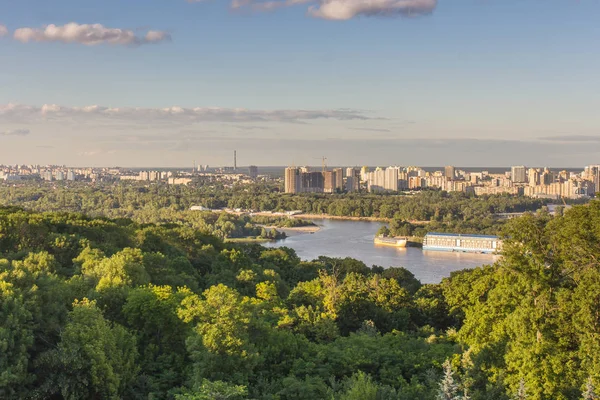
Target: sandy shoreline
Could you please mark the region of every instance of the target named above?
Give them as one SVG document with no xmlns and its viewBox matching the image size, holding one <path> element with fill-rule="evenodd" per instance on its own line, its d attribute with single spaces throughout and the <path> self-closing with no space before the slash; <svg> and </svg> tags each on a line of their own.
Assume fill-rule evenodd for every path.
<svg viewBox="0 0 600 400">
<path fill-rule="evenodd" d="M 309 220 L 318 219 L 326 219 L 346 221 L 359 221 L 378 222 L 389 223 L 392 219 L 388 218 L 372 217 L 337 216 L 326 214 L 314 214 L 310 213 L 296 214 L 290 216 L 284 213 L 272 212 L 254 212 L 252 215 L 274 217 L 288 217 L 296 219 L 305 219 Z M 292 229 L 300 232 L 303 228 L 315 228 L 310 226 L 308 227 L 284 228 L 270 227 L 268 228 L 285 229 Z M 431 221 L 407 221 L 416 225 L 426 225 Z M 238 215 L 247 214 L 244 212 L 238 212 L 231 210 L 218 210 L 218 212 L 223 211 L 233 214 Z M 315 231 L 308 230 L 307 232 L 314 232 L 320 229 L 316 229 Z"/>
<path fill-rule="evenodd" d="M 326 214 L 297 214 L 293 216 L 293 218 L 302 219 L 327 219 L 338 220 L 359 221 L 382 222 L 389 222 L 390 220 L 386 218 L 370 217 L 363 217 L 341 216 L 334 216 Z"/>
<path fill-rule="evenodd" d="M 380 222 L 388 223 L 393 220 L 389 218 L 371 217 L 363 217 L 341 216 L 334 216 L 326 214 L 311 214 L 307 213 L 305 214 L 297 214 L 293 216 L 293 218 L 313 220 L 314 219 L 329 219 L 334 220 L 357 221 Z M 407 221 L 415 225 L 427 225 L 430 221 L 414 221 Z"/>
</svg>

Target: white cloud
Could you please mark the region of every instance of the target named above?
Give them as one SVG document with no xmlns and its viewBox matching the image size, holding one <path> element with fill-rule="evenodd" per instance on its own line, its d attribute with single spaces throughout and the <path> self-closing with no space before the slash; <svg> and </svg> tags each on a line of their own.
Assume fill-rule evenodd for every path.
<svg viewBox="0 0 600 400">
<path fill-rule="evenodd" d="M 309 7 L 309 14 L 314 17 L 332 20 L 347 20 L 359 16 L 416 16 L 428 14 L 434 11 L 437 5 L 437 0 L 334 0 L 325 0 L 318 5 Z"/>
<path fill-rule="evenodd" d="M 0 121 L 4 120 L 13 122 L 42 120 L 47 121 L 70 121 L 75 119 L 92 122 L 104 122 L 117 121 L 123 123 L 167 123 L 190 124 L 201 122 L 278 122 L 299 123 L 309 120 L 323 119 L 344 120 L 364 120 L 373 119 L 361 111 L 348 109 L 316 110 L 255 110 L 240 108 L 205 107 L 185 108 L 176 106 L 164 108 L 115 108 L 96 105 L 81 107 L 69 107 L 50 104 L 35 106 L 16 104 L 5 104 L 0 106 Z"/>
<path fill-rule="evenodd" d="M 171 37 L 169 33 L 162 31 L 148 31 L 146 35 L 144 37 L 144 41 L 147 43 L 158 43 L 164 41 L 170 41 Z"/>
<path fill-rule="evenodd" d="M 331 20 L 346 20 L 361 16 L 403 16 L 407 17 L 424 15 L 432 13 L 437 5 L 437 0 L 299 0 L 267 1 L 257 2 L 253 0 L 232 0 L 231 9 L 239 9 L 247 7 L 255 11 L 271 11 L 280 8 L 293 6 L 303 4 L 314 3 L 308 7 L 308 15 L 313 17 Z"/>
<path fill-rule="evenodd" d="M 34 42 L 51 42 L 76 43 L 91 46 L 101 44 L 124 45 L 128 45 L 132 46 L 167 41 L 171 39 L 168 33 L 160 31 L 149 31 L 143 36 L 137 36 L 132 30 L 113 28 L 107 28 L 100 24 L 78 24 L 74 22 L 61 26 L 51 24 L 41 28 L 32 28 L 26 27 L 15 30 L 13 38 L 23 43 Z"/>
<path fill-rule="evenodd" d="M 8 35 L 8 30 L 6 26 L 1 24 L 0 25 L 0 38 L 5 36 Z"/>
<path fill-rule="evenodd" d="M 293 6 L 302 4 L 313 3 L 315 0 L 295 0 L 275 1 L 271 1 L 255 2 L 252 0 L 232 0 L 231 5 L 231 9 L 239 9 L 245 7 L 249 7 L 255 11 L 261 11 L 263 12 L 272 11 L 280 8 Z"/>
<path fill-rule="evenodd" d="M 25 136 L 30 134 L 30 130 L 28 129 L 16 129 L 14 130 L 0 131 L 0 136 Z"/>
</svg>

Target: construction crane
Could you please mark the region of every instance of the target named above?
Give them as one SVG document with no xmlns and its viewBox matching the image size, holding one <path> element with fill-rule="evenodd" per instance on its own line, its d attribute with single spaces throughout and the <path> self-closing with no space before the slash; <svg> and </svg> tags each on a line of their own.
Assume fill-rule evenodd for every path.
<svg viewBox="0 0 600 400">
<path fill-rule="evenodd" d="M 314 158 L 317 159 L 321 159 L 322 161 L 322 172 L 326 172 L 326 167 L 327 169 L 326 163 L 327 159 L 324 155 L 322 158 Z"/>
</svg>

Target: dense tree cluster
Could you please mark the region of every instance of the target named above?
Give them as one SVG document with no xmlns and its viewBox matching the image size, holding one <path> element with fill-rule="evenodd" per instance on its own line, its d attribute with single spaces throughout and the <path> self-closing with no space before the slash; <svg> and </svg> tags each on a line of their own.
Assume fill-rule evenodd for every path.
<svg viewBox="0 0 600 400">
<path fill-rule="evenodd" d="M 553 217 L 542 211 L 509 221 L 503 229 L 504 255 L 495 265 L 457 272 L 437 285 L 421 285 L 409 271 L 399 268 L 368 267 L 358 260 L 321 257 L 310 262 L 301 261 L 291 249 L 232 244 L 188 224 L 171 223 L 153 224 L 64 213 L 40 213 L 0 207 L 0 398 L 7 399 L 270 399 L 357 399 L 374 400 L 443 399 L 504 400 L 522 398 L 537 400 L 569 400 L 595 398 L 600 376 L 600 200 Z"/>
<path fill-rule="evenodd" d="M 546 213 L 531 214 L 512 221 L 504 231 L 505 244 L 502 259 L 495 266 L 457 273 L 442 283 L 444 296 L 452 314 L 462 321 L 458 335 L 459 341 L 468 347 L 473 365 L 471 376 L 474 392 L 488 390 L 491 384 L 502 384 L 518 392 L 522 381 L 529 399 L 578 399 L 589 376 L 596 385 L 600 376 L 600 264 L 597 259 L 600 252 L 600 201 L 593 201 L 587 206 L 578 206 L 566 212 L 564 216 L 553 218 Z"/>
<path fill-rule="evenodd" d="M 141 225 L 125 219 L 114 220 L 87 217 L 80 214 L 35 213 L 13 208 L 0 209 L 0 311 L 3 323 L 0 332 L 0 398 L 131 399 L 206 399 L 221 398 L 284 399 L 359 398 L 363 390 L 402 399 L 433 395 L 441 363 L 459 350 L 454 338 L 444 333 L 449 321 L 430 323 L 443 305 L 405 269 L 369 268 L 357 260 L 321 258 L 312 262 L 301 262 L 291 249 L 267 249 L 257 245 L 233 245 L 184 225 Z"/>
</svg>

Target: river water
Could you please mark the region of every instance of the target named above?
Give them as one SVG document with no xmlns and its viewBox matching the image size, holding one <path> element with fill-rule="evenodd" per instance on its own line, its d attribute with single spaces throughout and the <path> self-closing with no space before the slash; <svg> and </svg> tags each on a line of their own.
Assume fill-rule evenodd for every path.
<svg viewBox="0 0 600 400">
<path fill-rule="evenodd" d="M 310 261 L 322 255 L 342 258 L 349 257 L 363 261 L 368 266 L 376 265 L 384 267 L 403 267 L 409 270 L 423 283 L 438 283 L 444 278 L 449 276 L 451 272 L 493 263 L 497 260 L 499 256 L 478 254 L 425 251 L 419 248 L 399 248 L 376 245 L 373 242 L 374 236 L 382 224 L 378 222 L 352 221 L 321 219 L 312 221 L 322 228 L 317 232 L 312 234 L 303 233 L 291 236 L 283 240 L 266 244 L 267 247 L 279 247 L 284 246 L 293 248 L 301 259 Z"/>
</svg>

